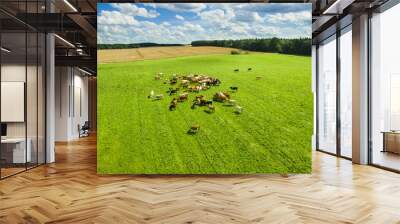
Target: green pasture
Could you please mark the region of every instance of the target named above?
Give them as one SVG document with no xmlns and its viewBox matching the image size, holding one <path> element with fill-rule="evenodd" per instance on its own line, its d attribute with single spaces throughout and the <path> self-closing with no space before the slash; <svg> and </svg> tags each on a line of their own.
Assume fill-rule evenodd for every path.
<svg viewBox="0 0 400 224">
<path fill-rule="evenodd" d="M 313 124 L 313 102 L 311 88 L 311 57 L 276 54 L 253 53 L 240 55 L 218 55 L 183 57 L 169 59 L 149 60 L 124 63 L 98 64 L 98 128 L 97 169 L 100 174 L 227 174 L 262 173 L 309 173 L 311 169 L 311 139 Z M 169 76 L 174 73 L 180 74 L 200 73 L 219 78 L 223 84 L 200 93 L 211 99 L 213 94 L 221 90 L 229 90 L 229 86 L 239 86 L 239 91 L 230 95 L 244 108 L 242 114 L 235 114 L 233 108 L 214 101 L 215 113 L 206 113 L 204 108 L 191 109 L 191 102 L 196 94 L 191 92 L 188 101 L 178 104 L 177 111 L 169 111 L 168 107 L 172 98 L 165 92 L 171 86 L 153 78 L 159 71 Z M 152 89 L 157 94 L 164 94 L 164 99 L 159 101 L 151 101 L 147 97 Z M 186 134 L 192 124 L 198 124 L 202 127 L 197 134 L 192 135 Z M 246 71 L 250 66 L 253 71 Z M 240 71 L 234 72 L 237 67 Z M 257 80 L 256 76 L 263 77 Z"/>
</svg>

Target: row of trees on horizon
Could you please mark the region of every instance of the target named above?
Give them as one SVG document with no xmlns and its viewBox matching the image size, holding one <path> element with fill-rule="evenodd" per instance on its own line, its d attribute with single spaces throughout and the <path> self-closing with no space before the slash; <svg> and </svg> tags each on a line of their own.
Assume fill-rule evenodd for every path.
<svg viewBox="0 0 400 224">
<path fill-rule="evenodd" d="M 190 44 L 195 47 L 198 46 L 210 46 L 223 47 L 234 48 L 249 51 L 269 52 L 274 53 L 292 54 L 299 55 L 311 55 L 311 38 L 282 39 L 284 38 L 267 38 L 265 39 L 251 39 L 229 40 L 206 40 L 194 41 Z M 169 46 L 185 46 L 182 44 L 168 44 L 146 43 L 134 43 L 132 44 L 98 44 L 98 49 L 120 49 L 135 48 L 146 47 Z"/>
<path fill-rule="evenodd" d="M 97 48 L 100 49 L 126 49 L 133 48 L 148 47 L 167 46 L 185 46 L 182 44 L 160 44 L 148 42 L 144 42 L 146 43 L 141 43 L 123 44 L 97 44 Z"/>
<path fill-rule="evenodd" d="M 252 39 L 230 40 L 221 40 L 199 41 L 194 41 L 190 44 L 193 46 L 211 46 L 224 47 L 235 48 L 243 50 L 252 51 L 268 52 L 275 53 L 291 54 L 300 55 L 311 55 L 311 39 L 309 38 L 285 39 L 277 38 L 270 38 L 266 39 Z"/>
</svg>

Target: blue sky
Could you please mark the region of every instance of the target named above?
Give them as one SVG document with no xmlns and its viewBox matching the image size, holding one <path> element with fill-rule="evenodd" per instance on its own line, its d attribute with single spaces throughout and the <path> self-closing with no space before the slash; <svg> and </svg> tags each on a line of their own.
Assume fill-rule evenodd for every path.
<svg viewBox="0 0 400 224">
<path fill-rule="evenodd" d="M 229 3 L 225 4 L 213 3 L 143 3 L 139 4 L 131 3 L 104 3 L 98 5 L 98 43 L 136 43 L 145 42 L 189 44 L 191 41 L 198 40 L 261 38 L 279 37 L 284 38 L 311 37 L 311 4 L 297 3 L 270 3 L 266 4 L 262 3 Z"/>
</svg>

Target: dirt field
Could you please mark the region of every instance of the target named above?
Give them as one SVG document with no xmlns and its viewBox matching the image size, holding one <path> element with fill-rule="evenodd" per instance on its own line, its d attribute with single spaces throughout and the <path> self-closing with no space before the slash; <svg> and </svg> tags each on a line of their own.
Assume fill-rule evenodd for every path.
<svg viewBox="0 0 400 224">
<path fill-rule="evenodd" d="M 98 50 L 98 62 L 101 63 L 122 62 L 131 61 L 144 60 L 149 59 L 153 59 L 172 58 L 182 56 L 208 55 L 213 54 L 229 54 L 231 50 L 235 50 L 233 48 L 211 47 L 201 47 L 181 46 L 176 47 L 148 47 L 144 48 L 124 49 Z"/>
</svg>

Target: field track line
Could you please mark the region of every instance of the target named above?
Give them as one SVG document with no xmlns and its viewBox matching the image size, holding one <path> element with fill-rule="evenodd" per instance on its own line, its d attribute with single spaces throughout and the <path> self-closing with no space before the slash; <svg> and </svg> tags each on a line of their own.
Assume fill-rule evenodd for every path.
<svg viewBox="0 0 400 224">
<path fill-rule="evenodd" d="M 202 147 L 201 147 L 202 145 L 199 140 L 200 139 L 196 138 L 198 136 L 193 136 L 191 137 L 195 137 L 195 139 L 197 143 L 200 147 L 199 147 L 201 152 L 202 152 L 206 159 L 207 159 L 208 163 L 212 168 L 215 174 L 217 172 L 215 167 L 211 161 L 210 160 L 206 153 L 204 151 Z M 188 127 L 189 127 L 192 125 L 188 123 L 190 122 L 186 119 L 186 116 L 182 116 L 184 121 L 185 121 Z M 181 112 L 180 112 L 181 114 L 183 113 Z"/>
<path fill-rule="evenodd" d="M 140 57 L 141 59 L 145 59 L 143 54 L 141 53 L 140 48 L 136 48 L 136 52 Z"/>
<path fill-rule="evenodd" d="M 184 160 L 182 160 L 183 156 L 181 150 L 179 150 L 183 148 L 181 143 L 180 143 L 179 139 L 175 133 L 174 129 L 173 128 L 172 129 L 173 125 L 171 122 L 171 120 L 168 115 L 164 115 L 166 123 L 168 123 L 168 128 L 171 138 L 172 136 L 174 140 L 173 142 L 177 147 L 178 150 L 174 150 L 175 157 L 179 162 L 180 160 L 181 168 L 184 172 L 185 170 L 186 172 L 187 168 L 185 165 Z M 172 111 L 167 111 L 167 113 L 170 112 Z"/>
<path fill-rule="evenodd" d="M 217 147 L 213 147 L 214 150 L 220 159 L 220 160 L 224 162 L 224 166 L 226 169 L 227 165 L 226 160 L 225 161 L 223 157 L 221 157 L 220 149 L 221 150 L 222 148 L 225 152 L 228 148 L 222 146 L 220 142 L 219 141 L 215 141 L 215 143 L 219 146 Z M 220 121 L 224 121 L 226 120 L 219 115 L 214 113 L 214 114 L 211 115 L 214 116 L 210 119 L 213 121 L 214 126 L 218 126 L 218 120 Z M 221 131 L 222 130 L 217 128 L 212 131 L 216 131 L 221 132 Z M 211 136 L 212 135 L 208 135 L 206 136 L 209 141 L 212 142 L 209 136 Z M 224 136 L 223 133 L 219 136 Z M 224 131 L 227 129 L 223 129 Z M 225 121 L 224 123 L 226 123 Z M 236 151 L 238 151 L 237 149 Z"/>
<path fill-rule="evenodd" d="M 218 157 L 219 157 L 220 161 L 224 161 L 222 157 L 221 157 L 219 152 L 218 154 L 218 148 L 214 147 L 214 144 L 213 143 L 208 136 L 208 134 L 204 133 L 202 136 L 207 139 L 209 143 L 208 146 L 213 149 L 213 150 Z M 213 167 L 214 170 L 217 174 L 217 170 L 213 164 L 215 164 L 209 160 L 211 159 L 208 159 L 207 153 L 203 150 L 203 147 L 200 147 L 202 151 L 207 158 L 207 159 L 212 167 Z M 196 138 L 196 139 L 199 143 L 199 139 Z M 218 141 L 217 144 L 219 145 Z M 198 143 L 201 145 L 203 144 Z M 224 164 L 226 164 L 225 162 Z"/>
<path fill-rule="evenodd" d="M 139 98 L 140 94 L 138 94 L 136 100 L 138 104 L 138 111 L 139 111 L 138 115 L 140 123 L 139 130 L 144 130 L 144 115 L 143 117 L 144 112 L 143 112 L 142 108 L 139 103 L 140 103 L 140 99 Z M 143 135 L 144 133 L 143 131 L 139 131 L 140 139 L 144 139 L 145 139 Z M 145 173 L 145 170 L 147 170 L 146 166 L 143 166 L 143 171 L 141 172 Z M 142 145 L 142 141 L 140 140 L 139 141 L 139 145 Z M 145 152 L 143 152 L 139 154 L 143 155 L 141 156 L 145 155 Z M 136 150 L 138 150 L 140 152 L 141 149 L 137 148 Z M 148 158 L 144 157 L 145 160 L 148 160 L 146 159 Z M 155 169 L 158 170 L 157 166 Z M 135 91 L 138 92 L 138 90 Z"/>
</svg>

